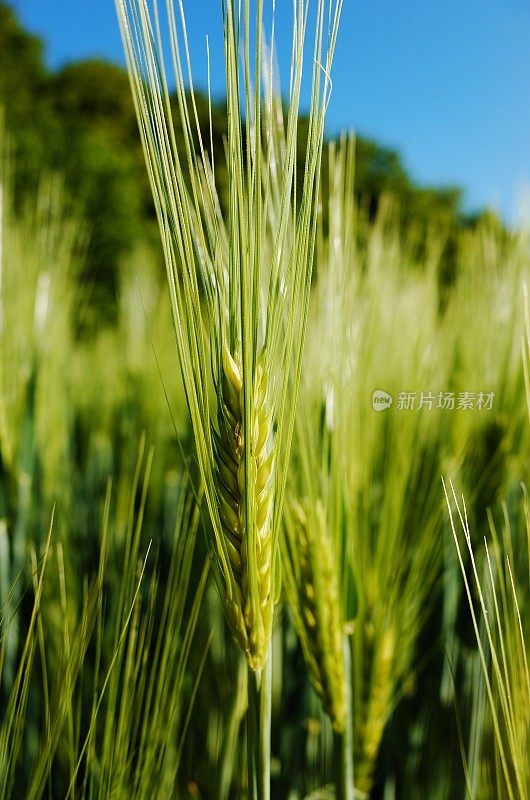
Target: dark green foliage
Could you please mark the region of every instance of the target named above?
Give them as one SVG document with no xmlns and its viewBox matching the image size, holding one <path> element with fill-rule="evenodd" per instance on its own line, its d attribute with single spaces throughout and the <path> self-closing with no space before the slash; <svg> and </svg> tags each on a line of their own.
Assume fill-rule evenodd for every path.
<svg viewBox="0 0 530 800">
<path fill-rule="evenodd" d="M 120 66 L 98 60 L 68 64 L 53 74 L 44 65 L 42 40 L 25 32 L 8 3 L 0 2 L 0 106 L 4 106 L 7 128 L 15 134 L 18 166 L 17 195 L 19 200 L 34 190 L 43 167 L 62 173 L 73 201 L 83 206 L 89 241 L 87 266 L 82 278 L 98 317 L 114 320 L 118 265 L 138 240 L 147 241 L 154 248 L 158 247 L 154 213 L 137 130 L 127 74 Z M 461 224 L 461 191 L 455 187 L 437 188 L 417 186 L 408 173 L 398 153 L 360 135 L 356 142 L 356 194 L 371 219 L 375 216 L 381 195 L 392 195 L 399 205 L 404 225 L 413 222 L 455 231 Z M 224 139 L 227 128 L 226 109 L 223 103 L 212 108 L 213 146 L 221 205 L 227 201 L 228 177 L 224 163 Z M 297 199 L 301 199 L 308 121 L 304 117 L 299 124 Z M 207 97 L 199 92 L 196 98 L 199 123 L 204 141 L 210 143 Z M 450 248 L 441 284 L 450 283 L 453 264 Z M 327 158 L 324 154 L 323 187 L 325 192 Z M 474 220 L 468 217 L 464 224 L 475 225 Z M 182 135 L 177 126 L 177 140 Z"/>
</svg>

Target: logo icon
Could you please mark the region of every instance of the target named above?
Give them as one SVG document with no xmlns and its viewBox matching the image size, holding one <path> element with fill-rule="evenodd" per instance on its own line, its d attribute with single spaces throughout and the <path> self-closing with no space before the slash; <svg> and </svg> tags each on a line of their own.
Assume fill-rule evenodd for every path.
<svg viewBox="0 0 530 800">
<path fill-rule="evenodd" d="M 372 397 L 372 406 L 374 410 L 379 412 L 386 410 L 391 406 L 393 401 L 391 395 L 386 392 L 382 390 L 374 390 Z"/>
</svg>

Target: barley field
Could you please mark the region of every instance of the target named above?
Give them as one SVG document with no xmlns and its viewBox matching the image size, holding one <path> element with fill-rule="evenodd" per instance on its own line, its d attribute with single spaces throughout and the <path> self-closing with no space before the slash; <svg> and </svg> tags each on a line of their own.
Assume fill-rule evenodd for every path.
<svg viewBox="0 0 530 800">
<path fill-rule="evenodd" d="M 137 160 L 127 180 L 137 180 L 151 220 L 124 250 L 119 243 L 122 202 L 104 194 L 115 214 L 107 239 L 60 168 L 37 158 L 32 172 L 24 155 L 25 131 L 3 121 L 0 128 L 0 800 L 272 800 L 526 800 L 530 795 L 530 510 L 528 497 L 530 430 L 530 230 L 506 226 L 489 212 L 460 225 L 426 193 L 415 195 L 420 212 L 390 190 L 369 198 L 358 191 L 365 143 L 350 132 L 331 140 L 324 133 L 343 0 L 294 0 L 290 73 L 280 87 L 272 25 L 258 3 L 225 1 L 218 14 L 226 68 L 226 129 L 217 136 L 218 105 L 194 89 L 182 4 L 115 0 L 130 83 L 126 87 Z M 86 277 L 99 259 L 101 241 L 117 248 L 112 283 Z"/>
</svg>

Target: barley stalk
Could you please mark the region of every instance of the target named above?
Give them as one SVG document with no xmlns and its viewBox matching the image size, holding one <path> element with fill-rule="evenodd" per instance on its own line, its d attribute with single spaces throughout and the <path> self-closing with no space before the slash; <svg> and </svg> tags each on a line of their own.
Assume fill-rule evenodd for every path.
<svg viewBox="0 0 530 800">
<path fill-rule="evenodd" d="M 316 213 L 325 113 L 331 87 L 329 75 L 343 0 L 317 0 L 308 134 L 302 195 L 297 199 L 297 132 L 308 8 L 302 0 L 293 4 L 292 68 L 287 115 L 272 85 L 273 62 L 263 63 L 263 3 L 257 2 L 255 18 L 256 52 L 252 66 L 250 35 L 252 18 L 250 2 L 223 4 L 228 124 L 226 155 L 229 180 L 228 209 L 223 213 L 217 191 L 213 154 L 208 153 L 198 124 L 183 5 L 166 2 L 167 20 L 161 21 L 162 5 L 148 0 L 116 0 L 135 104 L 164 248 L 176 343 L 197 452 L 197 459 L 210 519 L 209 544 L 213 573 L 230 625 L 252 668 L 261 668 L 270 637 L 276 556 L 306 324 L 316 226 Z M 177 149 L 161 32 L 168 22 L 178 110 L 184 141 L 184 154 Z"/>
<path fill-rule="evenodd" d="M 263 64 L 264 40 L 263 1 L 256 2 L 254 16 L 249 0 L 239 3 L 229 0 L 222 4 L 227 98 L 226 166 L 229 178 L 227 213 L 223 214 L 217 191 L 213 152 L 207 153 L 198 123 L 183 4 L 166 0 L 166 20 L 160 20 L 162 4 L 148 0 L 116 0 L 134 100 L 163 243 L 177 349 L 195 442 L 199 470 L 210 521 L 208 543 L 213 573 L 228 622 L 254 674 L 249 684 L 249 794 L 262 800 L 269 798 L 269 769 L 270 687 L 267 666 L 274 600 L 279 584 L 276 567 L 283 500 L 293 431 L 311 282 L 325 113 L 331 87 L 329 76 L 343 0 L 316 0 L 309 121 L 302 194 L 296 198 L 299 113 L 308 7 L 306 0 L 294 0 L 290 86 L 287 114 L 264 73 L 272 77 L 274 60 L 272 49 L 270 64 Z M 172 116 L 162 37 L 167 21 L 170 33 L 170 47 L 184 147 L 179 150 Z M 250 719 L 257 707 L 259 720 Z"/>
</svg>

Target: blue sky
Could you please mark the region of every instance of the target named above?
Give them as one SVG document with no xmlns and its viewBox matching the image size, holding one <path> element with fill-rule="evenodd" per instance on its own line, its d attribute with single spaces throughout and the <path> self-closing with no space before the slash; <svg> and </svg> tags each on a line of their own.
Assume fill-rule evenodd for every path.
<svg viewBox="0 0 530 800">
<path fill-rule="evenodd" d="M 490 204 L 510 220 L 514 220 L 521 192 L 530 185 L 530 2 L 524 0 L 345 0 L 343 16 L 333 73 L 333 93 L 328 115 L 328 134 L 350 127 L 400 151 L 412 176 L 419 181 L 436 185 L 459 184 L 464 188 L 466 209 Z M 11 0 L 26 27 L 44 38 L 48 63 L 54 68 L 74 59 L 99 56 L 123 63 L 122 52 L 113 0 Z M 196 85 L 206 86 L 205 36 L 209 36 L 214 91 L 219 97 L 223 93 L 221 0 L 184 0 Z M 277 0 L 278 49 L 288 58 L 290 0 Z"/>
</svg>

